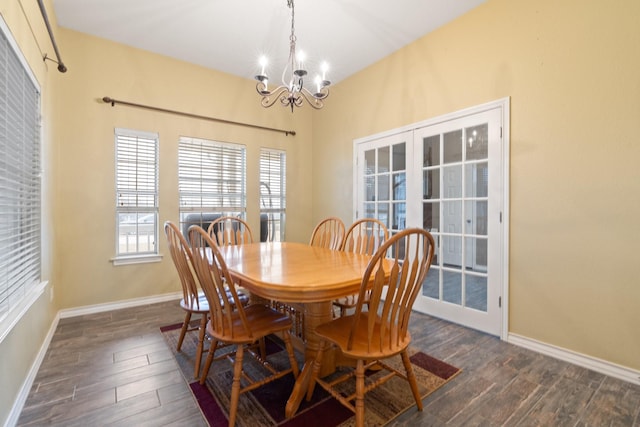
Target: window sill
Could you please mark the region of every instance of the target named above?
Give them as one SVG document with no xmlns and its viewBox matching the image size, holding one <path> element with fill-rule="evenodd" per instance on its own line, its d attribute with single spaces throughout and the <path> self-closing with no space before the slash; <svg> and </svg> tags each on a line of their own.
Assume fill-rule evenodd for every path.
<svg viewBox="0 0 640 427">
<path fill-rule="evenodd" d="M 163 257 L 161 254 L 150 254 L 148 255 L 137 255 L 123 256 L 115 257 L 110 260 L 113 264 L 115 266 L 150 263 L 161 262 Z"/>
</svg>

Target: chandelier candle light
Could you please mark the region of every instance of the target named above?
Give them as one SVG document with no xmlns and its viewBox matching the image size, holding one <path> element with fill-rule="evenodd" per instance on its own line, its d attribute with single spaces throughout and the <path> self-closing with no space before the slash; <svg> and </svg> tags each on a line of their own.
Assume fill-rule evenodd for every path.
<svg viewBox="0 0 640 427">
<path fill-rule="evenodd" d="M 307 74 L 304 65 L 305 56 L 302 52 L 296 53 L 294 0 L 287 0 L 288 6 L 291 10 L 291 24 L 290 47 L 288 60 L 282 74 L 282 84 L 273 90 L 269 90 L 268 85 L 269 79 L 265 71 L 268 62 L 265 56 L 260 58 L 261 73 L 254 78 L 259 81 L 256 85 L 256 90 L 262 97 L 261 103 L 264 108 L 270 107 L 278 101 L 284 106 L 290 106 L 292 113 L 295 107 L 301 107 L 305 99 L 314 109 L 321 109 L 324 105 L 323 101 L 329 94 L 328 86 L 332 83 L 325 78 L 329 66 L 325 61 L 321 67 L 322 75 L 317 75 L 314 80 L 314 93 L 304 87 L 304 78 Z"/>
</svg>

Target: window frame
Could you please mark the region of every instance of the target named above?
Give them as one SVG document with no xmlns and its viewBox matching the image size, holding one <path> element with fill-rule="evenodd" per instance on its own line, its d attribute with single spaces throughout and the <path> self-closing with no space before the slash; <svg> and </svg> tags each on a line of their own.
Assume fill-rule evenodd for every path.
<svg viewBox="0 0 640 427">
<path fill-rule="evenodd" d="M 178 187 L 179 221 L 182 232 L 186 236 L 189 225 L 197 224 L 206 229 L 211 221 L 220 216 L 237 216 L 246 220 L 247 210 L 247 149 L 245 145 L 236 143 L 218 141 L 210 139 L 185 136 L 181 136 L 178 141 Z M 225 188 L 234 188 L 234 191 L 225 192 Z"/>
<path fill-rule="evenodd" d="M 122 128 L 114 128 L 115 157 L 115 234 L 114 245 L 115 255 L 111 260 L 114 265 L 122 265 L 153 262 L 158 262 L 163 258 L 159 253 L 159 138 L 158 133 Z M 132 235 L 135 239 L 135 251 L 121 251 L 122 237 Z M 147 244 L 153 247 L 149 250 L 140 249 L 141 238 L 147 237 Z M 135 175 L 132 181 L 121 183 L 132 171 Z M 135 148 L 135 158 L 126 155 L 127 149 Z M 151 217 L 151 223 L 147 227 L 147 222 L 141 222 L 141 218 L 147 218 Z M 126 168 L 127 162 L 133 162 L 133 168 Z M 124 227 L 129 231 L 126 235 L 121 233 Z M 125 237 L 127 248 L 129 245 L 129 238 Z M 143 160 L 138 159 L 138 154 L 142 154 Z M 151 230 L 146 232 L 142 231 L 143 227 Z M 149 150 L 149 143 L 154 147 Z M 150 164 L 154 170 L 150 172 Z M 152 156 L 153 162 L 148 161 Z M 122 217 L 128 219 L 123 222 Z"/>
<path fill-rule="evenodd" d="M 11 62 L 13 57 L 16 62 L 12 70 L 17 73 L 13 77 L 5 73 L 6 81 L 23 82 L 19 89 L 25 93 L 32 92 L 35 96 L 33 107 L 34 118 L 33 127 L 30 132 L 18 132 L 21 137 L 32 136 L 31 161 L 27 162 L 15 169 L 19 172 L 32 171 L 27 177 L 14 175 L 12 180 L 7 167 L 3 172 L 0 181 L 0 189 L 3 184 L 14 190 L 20 186 L 18 178 L 27 179 L 29 191 L 20 193 L 29 197 L 18 197 L 23 203 L 5 205 L 7 217 L 32 218 L 26 227 L 28 240 L 24 241 L 25 234 L 21 231 L 18 238 L 20 261 L 17 271 L 15 267 L 15 253 L 13 258 L 1 258 L 15 251 L 16 242 L 11 233 L 16 227 L 8 227 L 4 230 L 0 229 L 0 241 L 1 247 L 0 266 L 6 274 L 1 275 L 8 281 L 0 289 L 0 343 L 43 294 L 48 282 L 42 279 L 43 269 L 43 234 L 42 230 L 43 194 L 44 189 L 42 164 L 43 160 L 41 88 L 28 63 L 2 16 L 0 14 L 0 31 L 2 47 L 0 51 L 4 60 L 2 66 L 8 71 L 12 71 Z M 0 122 L 0 131 L 5 130 L 6 140 L 4 158 L 8 155 L 10 148 L 7 127 Z M 22 139 L 15 145 L 23 148 L 28 139 Z M 3 200 L 11 200 L 10 192 L 8 189 Z M 10 277 L 21 279 L 12 284 L 8 283 Z M 27 265 L 25 270 L 25 261 L 30 261 L 32 265 Z M 2 262 L 6 262 L 6 267 L 2 267 Z M 25 102 L 21 106 L 24 112 Z M 1 97 L 6 101 L 7 95 Z"/>
<path fill-rule="evenodd" d="M 267 241 L 285 241 L 286 219 L 286 151 L 282 150 L 262 147 L 260 150 L 260 166 L 259 170 L 260 188 L 260 213 L 261 235 L 262 238 L 263 215 L 268 215 L 267 226 Z M 266 188 L 268 192 L 266 200 L 263 191 Z M 278 206 L 273 207 L 274 200 Z M 265 170 L 263 167 L 265 165 L 269 168 Z M 273 217 L 278 217 L 278 219 L 273 219 Z M 269 206 L 265 206 L 268 202 Z M 275 177 L 273 180 L 271 176 Z"/>
</svg>

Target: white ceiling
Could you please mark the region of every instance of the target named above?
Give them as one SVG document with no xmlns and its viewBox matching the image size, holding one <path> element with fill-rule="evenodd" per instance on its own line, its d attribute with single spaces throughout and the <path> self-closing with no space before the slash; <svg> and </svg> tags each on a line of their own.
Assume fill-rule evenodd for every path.
<svg viewBox="0 0 640 427">
<path fill-rule="evenodd" d="M 247 78 L 252 78 L 259 71 L 258 60 L 260 55 L 268 55 L 271 66 L 266 72 L 275 76 L 280 74 L 288 56 L 291 13 L 286 0 L 53 0 L 56 17 L 60 26 Z M 297 0 L 295 4 L 295 26 L 298 50 L 306 52 L 309 73 L 313 73 L 321 61 L 328 61 L 330 68 L 327 77 L 335 83 L 353 74 L 481 4 L 487 0 Z M 59 47 L 64 60 L 64 46 Z"/>
</svg>

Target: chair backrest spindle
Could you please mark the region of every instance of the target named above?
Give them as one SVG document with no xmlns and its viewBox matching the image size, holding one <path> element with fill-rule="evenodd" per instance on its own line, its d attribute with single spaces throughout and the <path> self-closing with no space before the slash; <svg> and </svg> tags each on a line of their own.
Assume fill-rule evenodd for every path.
<svg viewBox="0 0 640 427">
<path fill-rule="evenodd" d="M 247 320 L 242 304 L 235 304 L 239 301 L 237 292 L 233 281 L 218 247 L 213 241 L 208 232 L 195 224 L 189 228 L 189 237 L 195 270 L 211 309 L 210 316 L 213 330 L 225 336 L 233 336 L 237 334 L 251 336 L 251 329 Z M 233 320 L 237 316 L 240 320 L 239 324 Z M 235 328 L 239 326 L 244 330 L 238 332 Z"/>
<path fill-rule="evenodd" d="M 345 232 L 345 226 L 341 219 L 334 217 L 328 217 L 317 224 L 312 233 L 310 241 L 310 245 L 320 247 L 336 250 L 340 249 Z"/>
<path fill-rule="evenodd" d="M 193 268 L 193 260 L 191 250 L 180 230 L 172 221 L 165 221 L 164 228 L 170 254 L 179 276 L 182 286 L 183 298 L 187 306 L 199 309 L 198 286 Z"/>
<path fill-rule="evenodd" d="M 247 222 L 237 217 L 228 216 L 224 216 L 212 221 L 207 230 L 209 235 L 214 238 L 216 243 L 220 246 L 233 245 L 239 245 L 249 243 L 253 243 L 253 236 L 250 228 Z"/>
<path fill-rule="evenodd" d="M 367 304 L 370 315 L 366 316 L 369 352 L 378 352 L 391 351 L 404 341 L 408 332 L 409 320 L 413 305 L 422 287 L 433 257 L 435 246 L 433 237 L 425 230 L 413 228 L 400 231 L 382 244 L 373 256 L 364 274 L 347 348 L 351 349 L 354 341 L 358 339 L 355 335 L 363 310 L 366 292 L 370 292 Z M 372 342 L 372 338 L 377 335 L 381 339 L 377 342 Z M 375 328 L 379 328 L 379 334 L 374 334 Z"/>
</svg>

